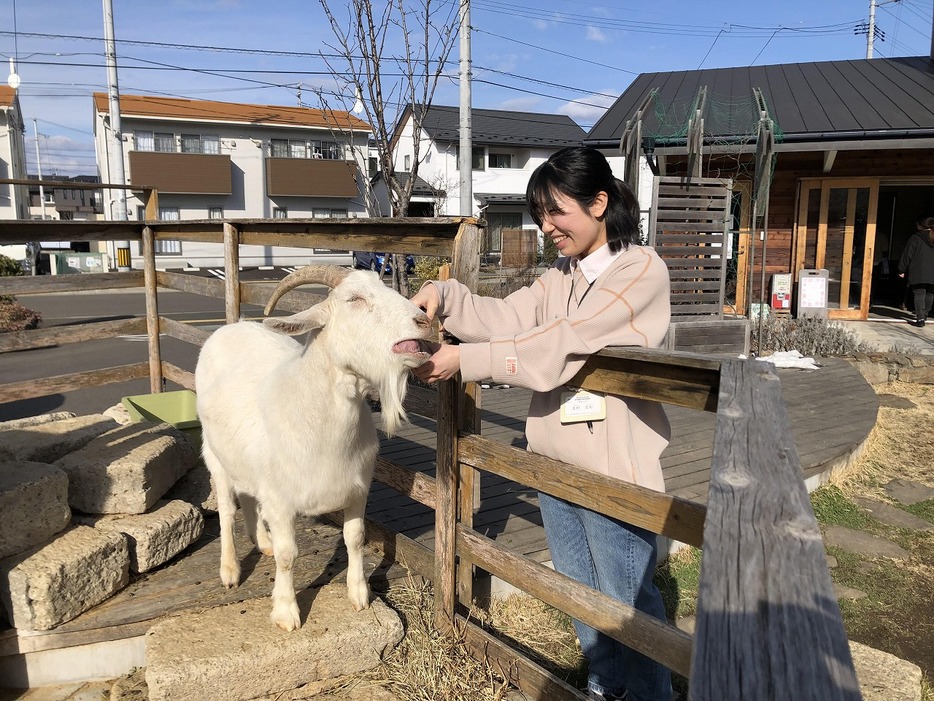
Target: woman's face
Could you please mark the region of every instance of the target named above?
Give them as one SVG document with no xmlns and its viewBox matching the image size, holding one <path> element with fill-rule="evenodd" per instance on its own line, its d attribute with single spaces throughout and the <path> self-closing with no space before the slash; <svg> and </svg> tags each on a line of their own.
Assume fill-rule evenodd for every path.
<svg viewBox="0 0 934 701">
<path fill-rule="evenodd" d="M 569 256 L 585 257 L 607 243 L 606 225 L 603 216 L 607 203 L 607 196 L 605 192 L 599 192 L 589 207 L 584 208 L 576 200 L 556 191 L 553 196 L 558 207 L 545 213 L 541 227 L 542 232 L 553 240 L 558 250 L 562 255 Z"/>
</svg>

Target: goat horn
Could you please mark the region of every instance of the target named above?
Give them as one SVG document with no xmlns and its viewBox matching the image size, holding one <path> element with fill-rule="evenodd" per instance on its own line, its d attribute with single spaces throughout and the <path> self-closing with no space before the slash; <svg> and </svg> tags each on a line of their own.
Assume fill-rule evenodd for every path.
<svg viewBox="0 0 934 701">
<path fill-rule="evenodd" d="M 345 268 L 333 265 L 309 265 L 291 273 L 280 281 L 266 305 L 264 313 L 267 317 L 275 308 L 276 304 L 282 296 L 292 289 L 305 284 L 322 284 L 332 288 L 338 285 L 351 272 Z"/>
</svg>

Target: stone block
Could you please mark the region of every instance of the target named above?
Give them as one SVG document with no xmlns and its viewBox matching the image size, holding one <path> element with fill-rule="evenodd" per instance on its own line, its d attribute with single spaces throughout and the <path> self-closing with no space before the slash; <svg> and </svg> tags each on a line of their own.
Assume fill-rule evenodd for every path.
<svg viewBox="0 0 934 701">
<path fill-rule="evenodd" d="M 863 701 L 888 701 L 895 699 L 902 701 L 922 701 L 922 671 L 917 665 L 880 650 L 875 649 L 850 640 L 849 645 L 857 676 Z"/>
<path fill-rule="evenodd" d="M 10 429 L 15 429 L 34 426 L 60 420 L 72 418 L 76 416 L 73 412 L 66 412 L 54 412 L 0 422 L 0 431 Z"/>
<path fill-rule="evenodd" d="M 197 461 L 195 450 L 179 430 L 167 423 L 141 423 L 120 427 L 99 436 L 82 448 L 57 461 L 56 465 L 65 471 L 69 478 L 69 502 L 73 510 L 94 514 L 141 514 L 150 509 Z"/>
<path fill-rule="evenodd" d="M 909 382 L 924 384 L 934 384 L 934 367 L 930 366 L 922 367 L 900 367 L 898 370 L 898 381 Z"/>
<path fill-rule="evenodd" d="M 48 421 L 36 424 L 15 426 L 5 428 L 0 424 L 0 443 L 14 459 L 48 463 L 52 463 L 70 453 L 82 448 L 95 438 L 119 425 L 114 420 L 99 414 Z"/>
<path fill-rule="evenodd" d="M 867 382 L 873 385 L 882 384 L 889 382 L 890 378 L 889 368 L 887 364 L 881 363 L 875 363 L 868 361 L 851 362 Z"/>
<path fill-rule="evenodd" d="M 127 537 L 131 571 L 139 573 L 148 571 L 163 564 L 195 542 L 203 533 L 204 521 L 200 511 L 192 505 L 180 500 L 158 502 L 150 512 L 137 515 L 93 517 L 89 516 L 76 516 L 76 522 L 108 532 L 121 533 Z"/>
<path fill-rule="evenodd" d="M 0 559 L 4 559 L 47 541 L 67 527 L 71 517 L 71 512 L 68 503 L 68 479 L 63 471 L 53 466 L 34 462 L 9 462 L 0 462 Z"/>
<path fill-rule="evenodd" d="M 0 595 L 13 627 L 23 630 L 49 630 L 78 616 L 123 588 L 128 582 L 129 553 L 125 537 L 121 534 L 104 532 L 83 526 L 77 526 L 66 531 L 47 544 L 24 552 L 0 562 Z"/>
<path fill-rule="evenodd" d="M 217 512 L 217 497 L 209 471 L 200 460 L 196 465 L 189 470 L 185 475 L 181 477 L 165 496 L 168 499 L 176 499 L 184 501 L 197 507 L 204 512 Z"/>
<path fill-rule="evenodd" d="M 146 678 L 150 701 L 183 699 L 187 701 L 244 700 L 279 693 L 321 680 L 359 672 L 372 668 L 403 638 L 403 628 L 399 616 L 380 600 L 373 601 L 369 609 L 356 613 L 347 599 L 345 585 L 330 585 L 320 588 L 299 592 L 298 601 L 304 620 L 302 628 L 286 633 L 270 622 L 271 598 L 265 597 L 198 612 L 186 613 L 157 624 L 148 631 L 146 638 L 147 669 Z"/>
</svg>

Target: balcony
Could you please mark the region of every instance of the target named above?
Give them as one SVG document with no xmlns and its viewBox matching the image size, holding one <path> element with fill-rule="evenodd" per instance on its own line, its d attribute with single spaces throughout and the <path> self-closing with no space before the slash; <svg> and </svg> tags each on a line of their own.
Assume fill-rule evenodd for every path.
<svg viewBox="0 0 934 701">
<path fill-rule="evenodd" d="M 232 191 L 231 159 L 229 155 L 136 151 L 131 151 L 129 155 L 130 175 L 130 184 L 145 187 L 153 187 L 161 194 L 231 195 Z"/>
<path fill-rule="evenodd" d="M 354 161 L 295 158 L 277 158 L 271 157 L 266 159 L 266 193 L 268 197 L 287 196 L 312 197 L 356 197 L 360 194 L 356 179 L 358 172 L 358 167 Z"/>
</svg>

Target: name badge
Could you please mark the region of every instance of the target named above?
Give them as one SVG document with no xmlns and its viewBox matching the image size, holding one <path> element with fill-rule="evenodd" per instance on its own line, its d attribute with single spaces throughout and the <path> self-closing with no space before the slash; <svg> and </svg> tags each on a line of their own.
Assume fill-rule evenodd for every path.
<svg viewBox="0 0 934 701">
<path fill-rule="evenodd" d="M 563 392 L 561 395 L 560 420 L 562 424 L 582 422 L 603 421 L 606 417 L 606 405 L 605 398 L 601 395 L 582 390 Z"/>
</svg>

